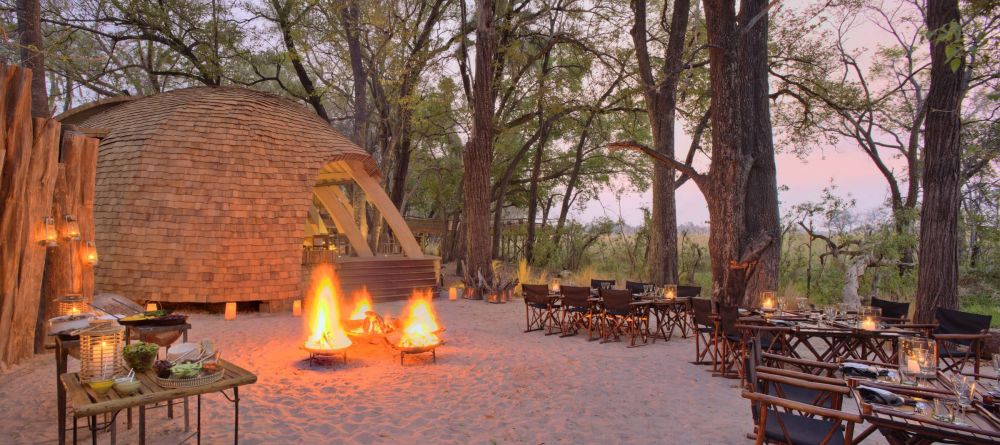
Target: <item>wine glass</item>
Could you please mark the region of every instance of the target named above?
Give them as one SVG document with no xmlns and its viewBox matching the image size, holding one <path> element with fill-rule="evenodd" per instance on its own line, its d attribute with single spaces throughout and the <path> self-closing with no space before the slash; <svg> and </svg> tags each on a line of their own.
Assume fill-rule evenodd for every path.
<svg viewBox="0 0 1000 445">
<path fill-rule="evenodd" d="M 836 306 L 830 305 L 826 305 L 823 310 L 824 319 L 829 322 L 835 321 L 837 317 L 837 310 Z"/>
<path fill-rule="evenodd" d="M 966 409 L 972 404 L 974 399 L 975 387 L 975 380 L 968 376 L 956 376 L 953 388 L 960 411 L 960 412 L 964 417 Z"/>
</svg>

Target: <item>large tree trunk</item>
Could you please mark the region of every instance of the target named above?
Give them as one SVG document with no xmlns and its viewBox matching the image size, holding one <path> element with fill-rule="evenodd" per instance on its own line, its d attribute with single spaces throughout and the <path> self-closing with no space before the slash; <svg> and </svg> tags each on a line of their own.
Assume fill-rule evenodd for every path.
<svg viewBox="0 0 1000 445">
<path fill-rule="evenodd" d="M 767 0 L 743 0 L 739 21 L 741 25 L 740 61 L 745 91 L 749 98 L 748 107 L 750 111 L 742 113 L 744 133 L 743 149 L 750 152 L 754 160 L 748 179 L 745 204 L 746 236 L 757 236 L 765 234 L 774 240 L 760 255 L 755 274 L 749 277 L 746 292 L 746 302 L 752 305 L 758 300 L 761 291 L 777 290 L 781 246 L 780 241 L 781 224 L 780 220 L 772 129 L 769 110 L 768 59 L 768 19 L 766 13 L 752 23 L 750 22 L 767 7 Z"/>
<path fill-rule="evenodd" d="M 924 197 L 921 213 L 918 282 L 916 301 L 915 322 L 922 323 L 933 321 L 935 308 L 956 308 L 958 304 L 958 222 L 960 200 L 960 130 L 961 126 L 960 115 L 962 79 L 964 56 L 960 51 L 953 56 L 961 58 L 957 69 L 952 69 L 952 59 L 945 54 L 947 45 L 961 42 L 942 42 L 931 39 L 931 81 L 927 100 L 928 109 L 925 125 L 925 146 L 923 183 Z M 933 32 L 947 25 L 960 22 L 959 0 L 928 0 L 927 29 Z"/>
<path fill-rule="evenodd" d="M 464 174 L 464 213 L 466 236 L 466 261 L 469 275 L 474 276 L 478 271 L 488 280 L 492 279 L 489 211 L 490 195 L 490 170 L 493 147 L 494 125 L 493 121 L 495 112 L 493 80 L 495 69 L 493 65 L 496 48 L 496 31 L 494 26 L 495 8 L 494 0 L 477 0 L 478 17 L 476 47 L 476 62 L 473 92 L 473 131 L 463 156 Z"/>
<path fill-rule="evenodd" d="M 17 0 L 16 4 L 17 12 L 17 30 L 19 38 L 21 65 L 32 70 L 31 97 L 31 115 L 35 117 L 49 117 L 48 99 L 46 85 L 44 54 L 44 45 L 40 22 L 40 0 Z"/>
<path fill-rule="evenodd" d="M 683 65 L 683 51 L 690 6 L 690 0 L 674 1 L 667 48 L 662 69 L 664 79 L 657 79 L 653 73 L 647 45 L 646 0 L 633 0 L 632 6 L 635 19 L 631 34 L 635 46 L 648 117 L 652 131 L 654 150 L 670 159 L 674 157 L 674 130 L 676 110 L 676 88 Z M 659 285 L 677 282 L 677 234 L 675 188 L 675 169 L 669 165 L 656 163 L 654 167 L 652 188 L 653 192 L 649 246 L 647 250 L 647 262 L 651 281 Z"/>
</svg>

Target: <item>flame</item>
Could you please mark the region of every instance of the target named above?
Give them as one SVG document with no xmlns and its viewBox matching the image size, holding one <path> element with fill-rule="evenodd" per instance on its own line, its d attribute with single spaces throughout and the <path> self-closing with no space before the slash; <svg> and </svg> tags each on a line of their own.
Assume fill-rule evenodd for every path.
<svg viewBox="0 0 1000 445">
<path fill-rule="evenodd" d="M 440 343 L 440 338 L 435 334 L 441 330 L 436 318 L 431 302 L 431 291 L 414 291 L 408 306 L 409 312 L 403 324 L 403 333 L 398 346 L 406 348 L 432 346 Z"/>
<path fill-rule="evenodd" d="M 305 344 L 306 348 L 313 351 L 332 351 L 342 349 L 350 346 L 352 342 L 346 335 L 340 322 L 339 309 L 337 304 L 338 294 L 338 282 L 331 266 L 327 265 L 315 267 L 312 277 L 313 285 L 313 294 L 311 299 L 307 300 L 307 306 L 310 335 Z"/>
<path fill-rule="evenodd" d="M 372 311 L 372 299 L 365 285 L 361 290 L 355 291 L 352 295 L 355 301 L 355 308 L 349 319 L 352 320 L 365 320 L 367 312 Z"/>
</svg>

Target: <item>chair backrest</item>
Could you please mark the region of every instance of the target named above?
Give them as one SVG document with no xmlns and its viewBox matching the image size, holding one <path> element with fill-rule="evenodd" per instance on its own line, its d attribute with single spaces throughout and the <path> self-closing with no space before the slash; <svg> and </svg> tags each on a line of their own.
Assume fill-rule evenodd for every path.
<svg viewBox="0 0 1000 445">
<path fill-rule="evenodd" d="M 591 279 L 591 288 L 596 290 L 600 290 L 602 288 L 602 284 L 608 284 L 612 288 L 616 285 L 616 281 L 612 279 L 611 280 Z"/>
<path fill-rule="evenodd" d="M 793 376 L 795 372 L 783 373 L 778 369 L 761 367 L 755 370 L 754 377 L 758 383 L 743 393 L 743 397 L 751 400 L 751 408 L 754 421 L 758 425 L 757 434 L 763 434 L 765 443 L 787 443 L 824 445 L 835 443 L 853 443 L 853 428 L 844 428 L 844 423 L 861 422 L 860 416 L 840 411 L 843 396 L 849 393 L 849 389 L 845 386 L 806 380 Z M 767 423 L 762 421 L 761 410 L 767 410 Z M 770 371 L 777 372 L 781 374 L 771 374 Z"/>
<path fill-rule="evenodd" d="M 992 317 L 990 316 L 971 313 L 942 308 L 937 308 L 935 314 L 938 326 L 934 332 L 940 334 L 977 334 L 989 329 Z M 968 341 L 966 342 L 957 342 L 964 344 L 972 343 Z"/>
<path fill-rule="evenodd" d="M 589 300 L 591 297 L 590 287 L 574 286 L 564 286 L 559 287 L 564 299 L 562 301 L 564 306 L 585 307 L 590 305 Z"/>
<path fill-rule="evenodd" d="M 608 311 L 621 313 L 630 310 L 630 304 L 633 300 L 630 292 L 626 290 L 608 289 L 602 289 L 600 292 L 602 299 L 602 304 Z"/>
<path fill-rule="evenodd" d="M 908 318 L 910 303 L 896 302 L 880 299 L 876 297 L 871 297 L 871 306 L 874 307 L 881 308 L 882 317 L 887 318 L 894 318 L 899 319 Z"/>
<path fill-rule="evenodd" d="M 550 301 L 548 297 L 549 293 L 548 285 L 544 284 L 522 284 L 522 292 L 526 303 L 539 303 L 546 304 Z"/>
<path fill-rule="evenodd" d="M 720 306 L 718 310 L 719 314 L 720 324 L 723 333 L 727 335 L 740 335 L 740 332 L 736 329 L 736 325 L 740 316 L 736 306 Z"/>
<path fill-rule="evenodd" d="M 677 286 L 677 297 L 689 297 L 696 298 L 700 296 L 701 291 L 701 287 L 697 286 Z"/>
<path fill-rule="evenodd" d="M 714 322 L 712 318 L 713 312 L 713 302 L 709 299 L 695 298 L 691 300 L 692 302 L 692 307 L 693 317 L 695 324 L 706 327 L 714 327 Z"/>
<path fill-rule="evenodd" d="M 652 283 L 637 282 L 629 281 L 627 279 L 625 286 L 626 290 L 630 291 L 631 294 L 635 295 L 644 294 L 646 286 L 652 286 Z"/>
</svg>

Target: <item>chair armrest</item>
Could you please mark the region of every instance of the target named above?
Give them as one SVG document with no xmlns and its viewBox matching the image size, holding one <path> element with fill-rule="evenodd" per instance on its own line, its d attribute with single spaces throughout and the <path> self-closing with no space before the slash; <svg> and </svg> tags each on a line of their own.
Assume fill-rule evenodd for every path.
<svg viewBox="0 0 1000 445">
<path fill-rule="evenodd" d="M 932 338 L 939 340 L 953 341 L 958 340 L 979 340 L 988 338 L 990 334 L 984 333 L 980 333 L 976 334 L 934 334 Z"/>
<path fill-rule="evenodd" d="M 821 390 L 835 392 L 841 394 L 847 394 L 849 391 L 844 380 L 828 377 L 815 375 L 798 371 L 787 369 L 767 367 L 757 367 L 758 379 L 763 374 L 766 380 L 773 381 L 774 379 L 770 376 L 780 376 L 807 381 L 815 383 L 837 387 L 842 387 L 844 391 L 828 389 Z M 819 388 L 811 388 L 814 389 L 821 389 Z"/>
<path fill-rule="evenodd" d="M 769 353 L 762 353 L 761 358 L 764 359 L 768 359 L 783 362 L 800 366 L 805 366 L 821 368 L 832 370 L 839 369 L 839 365 L 834 363 L 823 362 L 804 359 Z"/>
<path fill-rule="evenodd" d="M 863 420 L 860 415 L 845 412 L 838 410 L 830 409 L 807 404 L 759 393 L 743 390 L 742 397 L 753 401 L 761 402 L 766 405 L 772 405 L 781 407 L 826 418 L 855 423 L 861 423 Z"/>
</svg>

